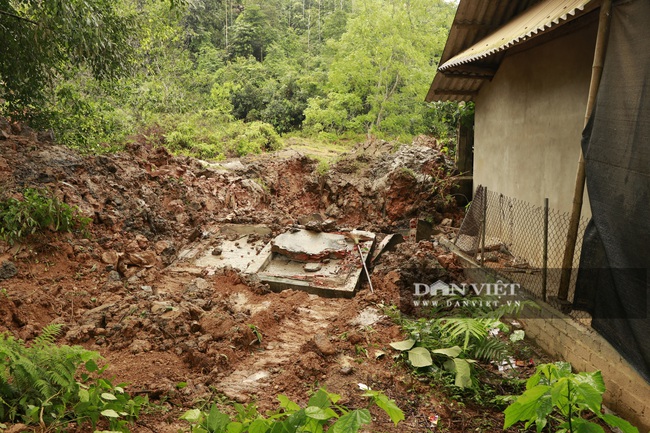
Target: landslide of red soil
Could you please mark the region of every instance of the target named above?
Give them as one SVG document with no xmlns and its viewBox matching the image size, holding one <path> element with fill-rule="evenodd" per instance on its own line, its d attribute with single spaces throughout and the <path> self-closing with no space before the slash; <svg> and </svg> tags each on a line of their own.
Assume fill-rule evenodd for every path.
<svg viewBox="0 0 650 433">
<path fill-rule="evenodd" d="M 144 415 L 131 430 L 137 432 L 177 432 L 188 427 L 177 418 L 187 409 L 207 400 L 256 402 L 262 410 L 276 408 L 276 394 L 284 394 L 304 405 L 310 392 L 322 386 L 343 396 L 342 403 L 351 407 L 366 406 L 358 382 L 386 392 L 405 411 L 406 420 L 395 428 L 385 414 L 373 411 L 373 424 L 365 431 L 402 432 L 426 432 L 429 415 L 439 414 L 444 431 L 500 431 L 501 415 L 458 405 L 448 400 L 427 383 L 418 381 L 403 364 L 395 363 L 389 343 L 403 338 L 399 326 L 384 314 L 384 308 L 393 304 L 408 312 L 410 287 L 414 281 L 430 281 L 457 269 L 450 256 L 430 242 L 407 243 L 380 258 L 373 274 L 374 294 L 365 285 L 354 299 L 327 299 L 297 291 L 269 292 L 266 287 L 228 268 L 209 277 L 168 272 L 166 268 L 186 245 L 201 237 L 205 229 L 227 223 L 264 223 L 276 234 L 310 214 L 333 219 L 338 227 L 363 228 L 385 233 L 408 226 L 410 217 L 426 216 L 437 222 L 448 216 L 458 225 L 461 213 L 445 206 L 446 184 L 437 178 L 452 165 L 426 140 L 395 150 L 392 143 L 372 142 L 358 146 L 325 173 L 316 173 L 316 162 L 292 151 L 213 164 L 171 155 L 163 148 L 139 139 L 123 153 L 85 157 L 72 150 L 41 141 L 14 125 L 0 141 L 0 190 L 3 196 L 19 197 L 26 187 L 45 188 L 92 219 L 87 238 L 79 234 L 41 235 L 15 245 L 0 243 L 0 263 L 12 262 L 18 273 L 0 281 L 0 332 L 8 331 L 29 343 L 47 323 L 64 323 L 60 344 L 76 344 L 99 352 L 111 366 L 107 372 L 134 394 L 144 394 L 161 405 L 157 411 Z"/>
</svg>

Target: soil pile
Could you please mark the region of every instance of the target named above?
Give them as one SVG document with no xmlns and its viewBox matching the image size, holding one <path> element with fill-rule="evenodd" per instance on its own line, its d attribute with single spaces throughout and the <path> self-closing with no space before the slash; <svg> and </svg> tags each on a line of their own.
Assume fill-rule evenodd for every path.
<svg viewBox="0 0 650 433">
<path fill-rule="evenodd" d="M 412 282 L 453 276 L 454 262 L 433 242 L 406 243 L 377 259 L 373 276 L 374 294 L 365 287 L 352 299 L 327 299 L 291 290 L 277 293 L 230 268 L 206 276 L 168 271 L 180 251 L 222 224 L 267 224 L 271 238 L 293 225 L 315 225 L 323 229 L 350 227 L 386 233 L 407 228 L 412 217 L 427 217 L 436 223 L 447 217 L 458 226 L 460 215 L 450 200 L 452 164 L 431 142 L 424 139 L 401 146 L 375 140 L 358 146 L 323 172 L 317 162 L 291 150 L 216 163 L 175 156 L 141 137 L 122 154 L 87 156 L 54 144 L 29 130 L 5 123 L 0 124 L 0 188 L 4 197 L 20 197 L 25 188 L 43 188 L 92 219 L 87 238 L 75 234 L 34 236 L 26 243 L 11 245 L 0 242 L 0 328 L 30 342 L 48 323 L 63 323 L 65 332 L 58 343 L 78 344 L 103 354 L 118 382 L 129 382 L 128 391 L 160 399 L 167 412 L 143 417 L 133 431 L 175 432 L 186 426 L 177 417 L 198 401 L 212 399 L 256 401 L 263 410 L 276 407 L 276 396 L 282 393 L 304 404 L 310 391 L 322 385 L 343 396 L 341 403 L 353 407 L 366 406 L 357 383 L 385 391 L 406 412 L 407 420 L 395 429 L 385 415 L 377 413 L 371 431 L 424 431 L 432 414 L 441 414 L 449 427 L 475 428 L 485 418 L 499 430 L 494 415 L 460 411 L 411 375 L 409 370 L 395 365 L 389 343 L 402 338 L 399 327 L 388 316 L 387 306 L 396 305 L 407 311 Z"/>
</svg>

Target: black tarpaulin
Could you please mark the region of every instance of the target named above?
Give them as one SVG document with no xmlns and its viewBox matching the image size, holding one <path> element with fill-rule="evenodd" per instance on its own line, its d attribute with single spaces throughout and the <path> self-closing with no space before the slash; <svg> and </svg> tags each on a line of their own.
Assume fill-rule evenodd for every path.
<svg viewBox="0 0 650 433">
<path fill-rule="evenodd" d="M 584 236 L 574 307 L 589 310 L 593 317 L 592 326 L 612 344 L 646 379 L 650 382 L 650 321 L 648 317 L 648 269 L 650 265 L 650 53 L 648 46 L 650 39 L 650 0 L 629 0 L 614 2 L 606 57 L 595 109 L 583 135 L 582 145 L 586 163 L 586 179 L 593 218 Z"/>
</svg>

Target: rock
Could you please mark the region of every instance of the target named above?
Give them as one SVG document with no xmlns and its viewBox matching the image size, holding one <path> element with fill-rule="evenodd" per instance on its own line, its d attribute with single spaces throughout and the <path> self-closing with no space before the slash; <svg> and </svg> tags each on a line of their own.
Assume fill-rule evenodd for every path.
<svg viewBox="0 0 650 433">
<path fill-rule="evenodd" d="M 326 215 L 330 217 L 334 217 L 334 218 L 339 216 L 341 212 L 339 208 L 338 208 L 336 204 L 332 203 L 332 204 L 328 206 L 325 212 Z"/>
<path fill-rule="evenodd" d="M 128 266 L 132 266 L 145 267 L 146 268 L 155 266 L 157 259 L 155 252 L 151 251 L 145 251 L 143 252 L 129 252 L 120 257 L 118 269 L 124 265 Z"/>
<path fill-rule="evenodd" d="M 299 224 L 306 226 L 310 223 L 313 222 L 318 223 L 322 222 L 322 218 L 320 214 L 316 213 L 312 213 L 314 214 L 298 216 L 300 217 L 297 218 Z"/>
<path fill-rule="evenodd" d="M 364 336 L 360 333 L 356 331 L 353 331 L 348 334 L 347 340 L 348 340 L 351 344 L 356 345 L 366 341 L 365 340 Z"/>
<path fill-rule="evenodd" d="M 340 357 L 339 356 L 338 362 L 340 366 L 340 373 L 344 375 L 348 375 L 354 372 L 353 362 L 354 360 L 350 356 L 344 355 Z"/>
<path fill-rule="evenodd" d="M 166 240 L 163 240 L 156 242 L 154 247 L 156 254 L 160 254 L 159 255 L 164 253 L 168 250 L 173 249 L 173 245 L 170 241 Z"/>
<path fill-rule="evenodd" d="M 328 220 L 323 221 L 321 225 L 321 230 L 325 232 L 328 232 L 336 230 L 336 221 L 331 219 L 326 219 Z"/>
<path fill-rule="evenodd" d="M 304 271 L 307 272 L 316 272 L 322 269 L 322 264 L 320 263 L 308 263 L 304 265 Z"/>
<path fill-rule="evenodd" d="M 107 251 L 103 253 L 102 252 L 101 259 L 103 263 L 115 266 L 117 265 L 119 259 L 119 255 L 117 252 L 113 251 Z"/>
<path fill-rule="evenodd" d="M 212 253 L 211 254 L 215 256 L 220 256 L 222 254 L 223 250 L 221 247 L 215 247 L 212 251 Z"/>
<path fill-rule="evenodd" d="M 110 271 L 107 278 L 107 281 L 112 282 L 117 282 L 121 281 L 121 277 L 119 273 L 119 272 L 112 270 L 114 271 Z"/>
<path fill-rule="evenodd" d="M 13 262 L 9 261 L 3 261 L 0 265 L 0 281 L 8 279 L 14 277 L 18 272 L 17 268 Z"/>
<path fill-rule="evenodd" d="M 433 233 L 433 225 L 427 221 L 420 219 L 413 219 L 410 223 L 410 238 L 416 242 L 423 240 L 429 240 Z"/>
<path fill-rule="evenodd" d="M 197 278 L 191 283 L 196 286 L 197 289 L 202 290 L 206 290 L 211 288 L 211 283 L 206 280 L 202 278 Z"/>
<path fill-rule="evenodd" d="M 321 230 L 321 223 L 318 221 L 309 221 L 305 226 L 306 229 L 311 231 L 320 232 Z"/>
<path fill-rule="evenodd" d="M 144 340 L 137 339 L 133 341 L 129 347 L 129 349 L 131 353 L 136 354 L 150 351 L 152 348 L 151 342 Z"/>
<path fill-rule="evenodd" d="M 337 353 L 336 349 L 329 339 L 325 334 L 320 333 L 315 335 L 312 341 L 315 345 L 318 351 L 325 356 L 333 355 Z"/>
<path fill-rule="evenodd" d="M 449 218 L 445 218 L 441 221 L 440 225 L 443 226 L 451 226 L 452 224 L 452 220 Z"/>
<path fill-rule="evenodd" d="M 137 234 L 135 240 L 137 243 L 140 249 L 145 250 L 147 249 L 149 241 L 148 240 L 146 237 L 140 234 Z"/>
<path fill-rule="evenodd" d="M 153 314 L 162 314 L 166 312 L 171 311 L 174 309 L 172 305 L 167 302 L 158 301 L 154 301 L 151 310 Z"/>
</svg>

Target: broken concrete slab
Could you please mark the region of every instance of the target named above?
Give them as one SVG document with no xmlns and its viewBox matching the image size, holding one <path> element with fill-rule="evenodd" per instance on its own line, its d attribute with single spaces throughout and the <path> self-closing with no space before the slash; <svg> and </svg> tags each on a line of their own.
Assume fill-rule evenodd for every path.
<svg viewBox="0 0 650 433">
<path fill-rule="evenodd" d="M 241 224 L 226 224 L 218 228 L 211 230 L 204 238 L 179 253 L 176 259 L 167 269 L 172 272 L 186 272 L 198 275 L 206 273 L 210 275 L 221 269 L 228 267 L 244 272 L 263 249 L 265 242 L 262 238 L 271 234 L 271 229 L 263 225 Z"/>
<path fill-rule="evenodd" d="M 376 248 L 371 260 L 373 264 L 385 251 L 394 251 L 395 247 L 400 243 L 404 242 L 404 236 L 398 233 L 386 235 L 384 238 L 379 244 Z"/>
<path fill-rule="evenodd" d="M 364 260 L 367 261 L 369 253 L 374 243 L 375 233 L 359 231 L 349 233 L 320 233 L 303 230 L 298 230 L 285 233 L 266 246 L 245 272 L 256 275 L 261 281 L 269 285 L 272 290 L 279 291 L 289 289 L 300 290 L 326 297 L 352 297 L 360 283 L 360 278 L 363 268 L 356 245 L 350 237 L 354 236 L 358 240 Z M 305 261 L 313 263 L 321 267 L 317 271 L 305 272 Z M 282 246 L 273 251 L 278 244 Z M 287 250 L 291 254 L 284 254 Z"/>
<path fill-rule="evenodd" d="M 228 267 L 253 275 L 276 291 L 291 289 L 300 290 L 326 297 L 352 297 L 359 285 L 363 267 L 354 239 L 358 242 L 362 252 L 363 260 L 367 261 L 375 239 L 375 233 L 360 231 L 354 231 L 347 233 L 328 233 L 294 229 L 280 235 L 265 245 L 259 235 L 270 233 L 269 228 L 262 226 L 229 224 L 220 228 L 219 235 L 210 235 L 180 253 L 177 260 L 167 269 L 172 272 L 186 272 L 198 275 L 210 275 L 221 269 Z"/>
<path fill-rule="evenodd" d="M 325 233 L 306 230 L 298 230 L 281 234 L 272 241 L 272 252 L 280 254 L 294 260 L 304 262 L 316 262 L 326 259 L 341 259 L 348 253 L 348 242 L 345 236 L 340 234 Z"/>
</svg>

